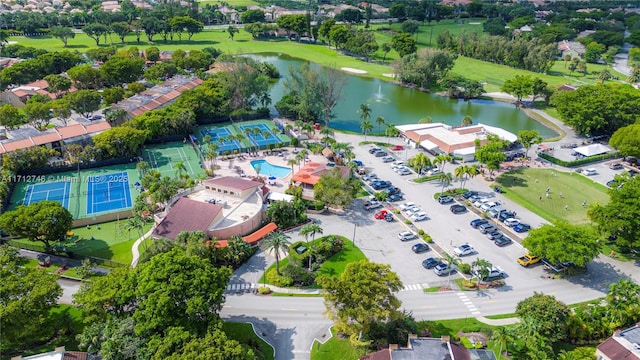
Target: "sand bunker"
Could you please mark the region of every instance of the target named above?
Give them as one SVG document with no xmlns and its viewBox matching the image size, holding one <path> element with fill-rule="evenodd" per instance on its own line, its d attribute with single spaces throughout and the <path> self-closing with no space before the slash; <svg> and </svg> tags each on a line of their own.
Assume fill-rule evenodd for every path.
<svg viewBox="0 0 640 360">
<path fill-rule="evenodd" d="M 347 72 L 355 74 L 365 74 L 368 72 L 363 70 L 347 67 L 342 67 L 341 70 Z"/>
</svg>

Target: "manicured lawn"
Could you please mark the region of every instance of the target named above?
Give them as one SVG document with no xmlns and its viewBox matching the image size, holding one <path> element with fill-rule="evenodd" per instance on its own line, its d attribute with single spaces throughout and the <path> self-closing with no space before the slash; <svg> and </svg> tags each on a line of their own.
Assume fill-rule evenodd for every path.
<svg viewBox="0 0 640 360">
<path fill-rule="evenodd" d="M 344 243 L 344 247 L 342 251 L 334 255 L 328 259 L 321 265 L 319 270 L 316 272 L 316 276 L 324 275 L 337 276 L 341 274 L 349 263 L 367 259 L 359 248 L 355 247 L 352 241 L 344 237 L 341 237 Z M 281 259 L 279 265 L 281 269 L 289 263 L 289 259 L 288 258 Z M 276 264 L 274 263 L 266 270 L 265 274 L 275 270 Z M 265 275 L 263 274 L 259 281 L 261 285 L 265 282 Z M 316 284 L 310 288 L 319 288 Z M 319 242 L 319 239 L 314 240 Z M 267 284 L 271 284 L 268 281 Z"/>
<path fill-rule="evenodd" d="M 338 339 L 334 330 L 332 328 L 331 331 L 333 336 L 323 344 L 322 344 L 315 340 L 311 350 L 311 354 L 310 358 L 314 360 L 354 360 L 365 354 L 360 350 L 354 349 L 350 344 L 348 339 Z"/>
<path fill-rule="evenodd" d="M 254 351 L 257 360 L 274 360 L 274 351 L 273 347 L 256 335 L 251 324 L 247 323 L 227 322 L 223 322 L 223 329 L 229 338 L 236 340 L 245 345 L 250 345 Z"/>
<path fill-rule="evenodd" d="M 609 199 L 606 187 L 580 174 L 560 172 L 552 169 L 527 168 L 529 169 L 518 169 L 501 175 L 496 181 L 504 188 L 507 197 L 549 221 L 564 220 L 574 224 L 584 224 L 589 223 L 586 213 L 589 205 L 595 203 L 606 204 Z M 546 188 L 550 188 L 550 196 L 546 197 Z M 581 206 L 586 199 L 587 207 Z"/>
<path fill-rule="evenodd" d="M 131 264 L 132 258 L 131 247 L 140 234 L 135 230 L 130 232 L 125 229 L 126 219 L 119 222 L 115 221 L 84 227 L 75 228 L 71 230 L 74 234 L 63 244 L 68 250 L 85 256 L 90 256 L 109 260 L 125 264 Z M 36 243 L 23 239 L 11 240 L 12 245 L 19 246 L 22 244 L 40 246 L 42 243 Z M 144 226 L 142 233 L 145 234 L 153 225 L 149 223 Z"/>
</svg>

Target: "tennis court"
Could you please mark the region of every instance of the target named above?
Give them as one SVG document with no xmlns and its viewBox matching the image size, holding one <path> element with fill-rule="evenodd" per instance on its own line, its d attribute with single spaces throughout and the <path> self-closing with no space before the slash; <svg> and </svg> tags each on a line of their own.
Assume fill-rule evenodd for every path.
<svg viewBox="0 0 640 360">
<path fill-rule="evenodd" d="M 201 130 L 201 134 L 204 138 L 207 135 L 211 137 L 211 141 L 219 145 L 219 151 L 227 151 L 231 152 L 234 150 L 238 150 L 242 149 L 242 147 L 238 140 L 228 140 L 227 137 L 233 133 L 226 127 L 220 127 L 218 128 L 210 128 Z"/>
<path fill-rule="evenodd" d="M 100 212 L 119 210 L 132 207 L 132 196 L 129 187 L 129 181 L 127 172 L 119 172 L 102 175 L 88 177 L 87 200 L 87 214 L 92 214 Z"/>
<path fill-rule="evenodd" d="M 143 151 L 143 157 L 152 169 L 159 171 L 163 175 L 173 177 L 178 173 L 182 172 L 189 175 L 192 179 L 204 172 L 200 166 L 199 159 L 195 151 L 189 142 L 185 143 L 181 142 L 173 142 L 159 145 L 146 146 Z"/>
<path fill-rule="evenodd" d="M 261 147 L 259 148 L 266 147 L 271 144 L 277 144 L 283 142 L 277 135 L 273 134 L 271 129 L 267 125 L 263 123 L 254 123 L 249 125 L 237 125 L 239 129 L 242 133 L 247 134 L 252 143 L 256 146 Z M 257 128 L 260 132 L 258 133 L 252 132 Z M 268 133 L 267 137 L 264 136 Z"/>
<path fill-rule="evenodd" d="M 69 209 L 69 201 L 71 194 L 71 181 L 57 181 L 59 182 L 44 183 L 40 183 L 27 186 L 22 204 L 26 205 L 43 201 L 58 201 L 64 208 Z"/>
</svg>

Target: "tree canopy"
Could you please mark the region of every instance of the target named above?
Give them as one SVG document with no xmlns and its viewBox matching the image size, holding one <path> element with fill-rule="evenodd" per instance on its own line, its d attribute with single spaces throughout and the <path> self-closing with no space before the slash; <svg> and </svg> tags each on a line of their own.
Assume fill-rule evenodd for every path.
<svg viewBox="0 0 640 360">
<path fill-rule="evenodd" d="M 543 338 L 552 342 L 565 338 L 567 333 L 567 323 L 570 312 L 569 306 L 559 301 L 553 296 L 535 292 L 534 295 L 519 302 L 516 308 L 516 313 L 523 322 L 527 322 L 531 324 Z"/>
<path fill-rule="evenodd" d="M 522 243 L 532 254 L 548 259 L 552 264 L 571 262 L 578 266 L 584 266 L 595 258 L 600 253 L 602 246 L 598 241 L 596 236 L 591 227 L 574 225 L 564 221 L 558 221 L 552 225 L 546 224 L 536 229 L 531 229 L 528 237 L 525 238 Z"/>
<path fill-rule="evenodd" d="M 28 348 L 31 344 L 42 341 L 47 341 L 53 334 L 52 327 L 47 325 L 47 319 L 50 311 L 56 304 L 58 299 L 62 294 L 62 289 L 56 281 L 58 276 L 50 274 L 46 269 L 38 269 L 24 266 L 28 260 L 18 256 L 17 249 L 3 245 L 0 249 L 0 306 L 0 327 L 2 331 L 2 342 L 0 342 L 0 353 L 11 353 Z"/>
<path fill-rule="evenodd" d="M 587 214 L 592 221 L 596 223 L 599 231 L 606 237 L 613 234 L 617 236 L 616 241 L 619 245 L 636 247 L 640 245 L 640 207 L 638 207 L 637 200 L 640 196 L 640 176 L 631 177 L 627 175 L 617 175 L 616 180 L 620 183 L 624 183 L 624 185 L 608 189 L 609 201 L 606 205 L 598 204 L 594 204 L 589 210 Z"/>
<path fill-rule="evenodd" d="M 329 172 L 321 175 L 319 181 L 314 186 L 314 198 L 317 200 L 322 201 L 330 205 L 343 206 L 348 206 L 355 196 L 358 186 L 356 182 L 349 177 L 344 178 L 339 168 L 334 168 Z"/>
<path fill-rule="evenodd" d="M 502 162 L 507 158 L 503 151 L 502 151 L 508 143 L 507 141 L 501 139 L 496 135 L 489 134 L 484 145 L 479 146 L 479 141 L 476 139 L 476 147 L 475 158 L 480 162 L 486 165 L 490 172 L 490 176 L 492 176 L 492 172 L 499 169 Z"/>
<path fill-rule="evenodd" d="M 609 144 L 616 149 L 623 155 L 628 156 L 640 157 L 640 124 L 633 124 L 617 129 L 610 138 Z"/>
<path fill-rule="evenodd" d="M 394 294 L 402 288 L 402 283 L 397 274 L 391 271 L 389 265 L 372 263 L 365 260 L 348 264 L 343 273 L 338 277 L 324 275 L 317 278 L 316 282 L 323 288 L 325 303 L 330 314 L 330 318 L 334 320 L 337 330 L 351 335 L 356 334 L 359 341 L 362 334 L 368 332 L 371 325 L 377 322 L 385 322 L 400 315 L 398 310 L 401 304 Z"/>
<path fill-rule="evenodd" d="M 32 241 L 42 241 L 46 247 L 50 247 L 52 242 L 56 242 L 64 240 L 67 232 L 71 229 L 73 221 L 73 215 L 57 201 L 41 201 L 26 205 L 20 205 L 16 210 L 8 211 L 0 215 L 0 228 L 14 236 L 25 237 Z"/>
<path fill-rule="evenodd" d="M 640 113 L 640 94 L 633 86 L 609 83 L 604 85 L 593 85 L 581 86 L 576 91 L 556 92 L 551 98 L 551 104 L 556 106 L 558 112 L 567 125 L 571 125 L 580 135 L 610 135 L 620 128 L 633 124 L 637 121 Z"/>
</svg>

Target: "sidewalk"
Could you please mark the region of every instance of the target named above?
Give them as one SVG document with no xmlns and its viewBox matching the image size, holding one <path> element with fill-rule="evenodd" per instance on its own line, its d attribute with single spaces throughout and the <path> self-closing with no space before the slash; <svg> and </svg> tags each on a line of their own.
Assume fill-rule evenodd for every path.
<svg viewBox="0 0 640 360">
<path fill-rule="evenodd" d="M 58 263 L 56 264 L 66 265 L 70 267 L 77 267 L 81 266 L 81 262 L 77 260 L 59 256 L 47 254 L 29 250 L 21 249 L 19 251 L 19 255 L 23 257 L 37 260 L 41 261 L 48 257 L 49 257 L 52 263 Z M 104 268 L 98 267 L 93 267 L 92 270 L 97 273 L 105 275 L 111 272 L 109 270 Z"/>
</svg>

